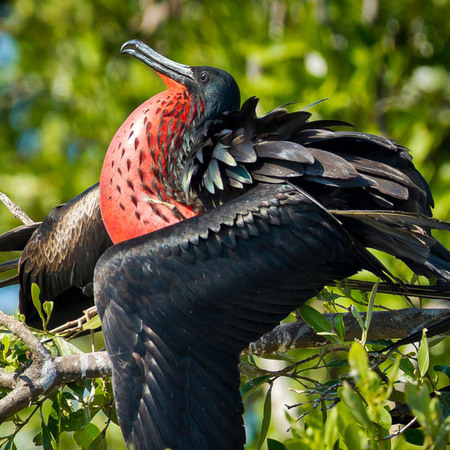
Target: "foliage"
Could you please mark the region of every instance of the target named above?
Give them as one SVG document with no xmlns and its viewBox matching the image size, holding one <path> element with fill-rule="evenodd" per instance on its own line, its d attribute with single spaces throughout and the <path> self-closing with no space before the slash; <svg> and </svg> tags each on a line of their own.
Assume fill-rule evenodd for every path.
<svg viewBox="0 0 450 450">
<path fill-rule="evenodd" d="M 289 101 L 299 102 L 292 107 L 303 107 L 325 97 L 330 99 L 312 108 L 315 116 L 346 119 L 365 131 L 384 134 L 410 147 L 416 163 L 431 185 L 436 202 L 435 216 L 450 219 L 449 99 L 447 0 L 390 2 L 352 0 L 345 2 L 266 0 L 261 2 L 177 0 L 154 1 L 20 0 L 0 5 L 0 187 L 38 221 L 55 205 L 80 193 L 99 178 L 103 155 L 117 127 L 138 104 L 161 89 L 160 81 L 141 64 L 118 54 L 121 44 L 132 37 L 141 38 L 172 59 L 189 64 L 212 65 L 230 71 L 240 84 L 243 99 L 251 95 L 261 96 L 261 113 Z M 448 397 L 443 392 L 430 399 L 429 393 L 437 393 L 449 372 L 448 343 L 427 349 L 423 339 L 419 351 L 377 360 L 373 352 L 380 349 L 380 344 L 367 342 L 362 333 L 361 343 L 344 343 L 345 330 L 341 321 L 327 325 L 306 307 L 301 312 L 319 332 L 330 338 L 330 346 L 316 350 L 291 351 L 279 356 L 286 366 L 280 375 L 261 370 L 255 358 L 247 360 L 243 367 L 254 377 L 250 384 L 244 376 L 249 444 L 256 446 L 261 425 L 269 448 L 363 448 L 369 441 L 372 448 L 408 448 L 406 442 L 440 446 L 448 426 Z M 101 448 L 104 428 L 113 429 L 118 439 L 113 448 L 123 447 L 117 427 L 103 423 L 112 417 L 109 381 L 97 380 L 82 386 L 69 386 L 15 418 L 19 427 L 33 415 L 14 441 L 17 445 L 24 430 L 34 426 L 33 436 L 46 448 L 56 447 L 60 435 L 59 448 Z M 392 445 L 387 439 L 391 400 L 408 403 L 421 424 L 419 429 L 408 428 Z M 12 370 L 26 363 L 26 349 L 9 334 L 2 334 L 1 365 Z M 279 378 L 294 380 L 300 405 L 285 411 L 285 407 L 272 404 Z M 290 438 L 282 437 L 268 414 L 285 416 L 291 427 Z M 0 209 L 0 232 L 17 225 L 5 209 Z M 346 307 L 369 300 L 354 292 L 351 299 L 333 294 Z M 382 259 L 408 279 L 411 275 L 398 263 Z M 405 393 L 396 388 L 400 381 L 409 383 Z M 260 386 L 273 386 L 264 397 Z M 399 301 L 385 300 L 392 307 L 399 306 Z M 253 420 L 256 408 L 264 418 Z M 58 341 L 52 339 L 47 345 L 52 349 Z M 292 412 L 305 417 L 298 422 Z M 358 316 L 359 305 L 351 310 Z M 362 331 L 371 324 L 362 322 Z M 77 345 L 86 346 L 79 338 Z"/>
<path fill-rule="evenodd" d="M 396 352 L 380 353 L 390 342 L 364 342 L 370 322 L 368 313 L 364 321 L 356 314 L 361 330 L 361 339 L 346 343 L 344 322 L 337 320 L 333 325 L 315 309 L 306 305 L 299 308 L 300 315 L 317 333 L 326 336 L 331 343 L 305 356 L 305 351 L 291 351 L 269 356 L 284 361 L 283 369 L 269 370 L 261 368 L 261 362 L 250 356 L 243 363 L 243 375 L 251 374 L 254 378 L 250 380 L 244 376 L 241 392 L 245 398 L 265 384 L 269 385 L 262 409 L 263 416 L 259 440 L 270 435 L 270 423 L 274 408 L 271 403 L 273 387 L 278 379 L 289 378 L 291 389 L 299 399 L 293 404 L 287 406 L 285 417 L 289 426 L 289 434 L 278 440 L 268 439 L 266 448 L 293 450 L 308 448 L 315 449 L 381 449 L 426 448 L 445 448 L 450 442 L 450 396 L 444 387 L 448 380 L 440 374 L 449 374 L 450 365 L 430 365 L 431 348 L 442 344 L 442 338 L 427 339 L 425 329 L 419 346 L 413 349 L 405 347 Z M 342 309 L 339 303 L 352 293 L 337 290 L 327 308 Z M 366 298 L 368 308 L 376 300 L 373 292 Z M 400 411 L 407 405 L 406 413 Z"/>
<path fill-rule="evenodd" d="M 72 433 L 72 447 L 75 443 L 79 448 L 100 449 L 105 445 L 105 434 L 111 422 L 117 423 L 110 379 L 99 378 L 94 380 L 87 380 L 77 383 L 70 383 L 35 402 L 20 413 L 10 418 L 9 423 L 5 423 L 0 434 L 0 447 L 7 449 L 21 448 L 18 442 L 23 442 L 23 432 L 29 424 L 34 424 L 34 431 L 30 437 L 35 446 L 41 446 L 45 449 L 68 448 L 65 433 Z M 15 336 L 6 330 L 0 333 L 0 366 L 7 372 L 12 373 L 24 370 L 29 363 L 29 349 Z M 44 341 L 46 346 L 53 356 L 68 356 L 82 353 L 78 348 L 61 337 L 35 331 L 37 336 Z M 98 415 L 102 417 L 99 422 Z"/>
</svg>

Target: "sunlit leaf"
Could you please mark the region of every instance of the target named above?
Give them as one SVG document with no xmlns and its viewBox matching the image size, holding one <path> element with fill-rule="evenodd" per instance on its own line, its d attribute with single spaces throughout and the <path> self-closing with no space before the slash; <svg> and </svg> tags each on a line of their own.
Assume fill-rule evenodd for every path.
<svg viewBox="0 0 450 450">
<path fill-rule="evenodd" d="M 89 447 L 101 433 L 100 429 L 92 423 L 88 423 L 83 429 L 78 431 L 74 432 L 72 437 L 75 443 L 82 449 L 88 449 Z"/>
<path fill-rule="evenodd" d="M 256 450 L 260 450 L 266 438 L 270 423 L 271 419 L 272 404 L 271 399 L 272 387 L 271 383 L 265 397 L 263 412 L 263 415 L 260 434 L 256 448 Z"/>
<path fill-rule="evenodd" d="M 341 399 L 350 410 L 358 423 L 364 426 L 371 426 L 370 420 L 367 414 L 365 406 L 359 396 L 356 394 L 348 383 L 344 382 L 343 386 L 338 389 L 338 394 Z"/>
<path fill-rule="evenodd" d="M 101 327 L 101 323 L 99 315 L 97 314 L 86 323 L 83 326 L 83 330 L 92 329 L 97 329 Z"/>
<path fill-rule="evenodd" d="M 334 326 L 341 340 L 344 340 L 345 336 L 345 326 L 343 318 L 343 314 L 339 314 L 334 317 Z"/>
<path fill-rule="evenodd" d="M 298 310 L 300 315 L 305 322 L 310 326 L 317 332 L 329 332 L 332 330 L 332 326 L 326 318 L 316 310 L 308 305 L 302 305 Z"/>
<path fill-rule="evenodd" d="M 424 329 L 423 332 L 420 346 L 418 352 L 418 364 L 420 373 L 422 377 L 427 373 L 429 366 L 429 360 L 430 362 L 428 343 L 426 335 L 426 329 Z"/>
<path fill-rule="evenodd" d="M 35 283 L 32 283 L 31 288 L 31 295 L 33 304 L 35 308 L 36 309 L 44 327 L 45 329 L 45 319 L 42 310 L 42 306 L 40 298 L 40 290 L 39 286 Z"/>
<path fill-rule="evenodd" d="M 353 342 L 349 351 L 348 359 L 349 361 L 350 367 L 356 371 L 359 377 L 365 377 L 369 369 L 369 362 L 367 353 L 363 346 L 357 341 Z"/>
</svg>

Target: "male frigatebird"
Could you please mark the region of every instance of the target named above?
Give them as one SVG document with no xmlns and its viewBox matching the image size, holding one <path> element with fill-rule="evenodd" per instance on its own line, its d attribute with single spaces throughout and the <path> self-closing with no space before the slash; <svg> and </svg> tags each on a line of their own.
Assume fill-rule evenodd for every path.
<svg viewBox="0 0 450 450">
<path fill-rule="evenodd" d="M 430 218 L 432 199 L 427 183 L 414 167 L 407 149 L 390 140 L 354 131 L 333 131 L 330 127 L 347 125 L 338 121 L 308 121 L 310 114 L 304 111 L 290 113 L 281 107 L 259 118 L 254 114 L 258 99 L 250 98 L 240 107 L 239 88 L 230 74 L 216 68 L 186 66 L 169 60 L 139 41 L 128 41 L 121 51 L 136 57 L 158 72 L 168 88 L 136 109 L 119 129 L 107 152 L 100 179 L 100 201 L 103 220 L 114 245 L 103 254 L 95 268 L 94 291 L 107 349 L 113 365 L 113 386 L 119 421 L 128 446 L 138 449 L 241 449 L 245 441 L 239 385 L 238 356 L 249 343 L 268 331 L 295 308 L 319 292 L 325 284 L 366 268 L 384 279 L 390 275 L 366 247 L 378 248 L 399 258 L 417 272 L 450 283 L 450 253 L 429 234 L 430 227 L 449 227 Z"/>
<path fill-rule="evenodd" d="M 430 235 L 430 229 L 449 227 L 430 218 L 433 201 L 427 183 L 413 165 L 408 150 L 388 139 L 353 131 L 334 131 L 332 127 L 348 125 L 340 121 L 311 120 L 308 111 L 289 112 L 280 107 L 259 118 L 254 113 L 258 100 L 250 97 L 240 108 L 239 88 L 229 73 L 210 67 L 191 67 L 172 62 L 139 41 L 127 41 L 122 50 L 145 62 L 161 76 L 168 89 L 144 103 L 126 120 L 113 139 L 105 159 L 99 187 L 93 187 L 51 215 L 48 234 L 33 235 L 35 250 L 44 237 L 64 233 L 62 217 L 78 216 L 88 209 L 82 206 L 87 197 L 93 206 L 82 227 L 73 219 L 66 228 L 82 239 L 86 262 L 82 277 L 75 263 L 83 259 L 75 250 L 67 251 L 73 261 L 61 257 L 54 273 L 47 261 L 42 272 L 38 260 L 23 255 L 21 269 L 22 293 L 33 279 L 60 293 L 74 285 L 88 295 L 95 261 L 110 244 L 109 238 L 116 244 L 104 253 L 95 268 L 94 290 L 106 343 L 113 365 L 113 383 L 119 421 L 127 444 L 137 449 L 240 449 L 244 442 L 238 368 L 239 352 L 328 283 L 367 269 L 384 278 L 390 275 L 366 247 L 382 250 L 401 259 L 416 272 L 450 283 L 450 253 Z M 50 261 L 57 260 L 58 251 L 52 251 Z M 95 233 L 88 237 L 91 224 L 95 224 Z M 97 213 L 100 201 L 102 221 Z"/>
</svg>

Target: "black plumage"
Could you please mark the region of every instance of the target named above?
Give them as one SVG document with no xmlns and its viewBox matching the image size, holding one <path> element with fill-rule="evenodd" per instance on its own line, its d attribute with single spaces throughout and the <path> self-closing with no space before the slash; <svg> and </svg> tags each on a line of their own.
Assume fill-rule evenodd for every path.
<svg viewBox="0 0 450 450">
<path fill-rule="evenodd" d="M 237 356 L 249 343 L 271 329 L 291 311 L 316 294 L 327 284 L 366 269 L 389 281 L 392 276 L 365 247 L 378 248 L 402 259 L 419 273 L 435 276 L 445 283 L 450 283 L 450 254 L 430 234 L 431 228 L 450 229 L 450 225 L 430 218 L 432 198 L 426 182 L 416 170 L 406 149 L 387 139 L 353 131 L 332 131 L 331 126 L 342 126 L 343 122 L 323 121 L 309 122 L 309 112 L 290 113 L 280 107 L 258 119 L 254 111 L 257 101 L 252 98 L 243 104 L 242 108 L 207 122 L 197 135 L 181 176 L 189 199 L 203 202 L 206 213 L 156 232 L 114 246 L 103 255 L 96 267 L 95 281 L 96 301 L 102 321 L 106 345 L 114 364 L 114 385 L 118 415 L 128 445 L 135 448 L 214 449 L 235 449 L 243 447 L 242 408 L 238 390 Z"/>
<path fill-rule="evenodd" d="M 195 109 L 187 126 L 177 114 L 170 119 L 169 133 L 177 130 L 178 136 L 167 135 L 162 151 L 170 168 L 171 194 L 204 213 L 166 228 L 119 243 L 110 248 L 100 216 L 97 187 L 83 194 L 92 200 L 91 217 L 82 219 L 84 230 L 91 227 L 97 239 L 86 237 L 81 246 L 84 268 L 79 267 L 80 256 L 65 249 L 63 255 L 47 258 L 53 262 L 47 269 L 34 263 L 40 244 L 30 242 L 21 259 L 22 299 L 33 280 L 37 280 L 44 292 L 60 293 L 59 288 L 72 284 L 88 291 L 96 257 L 103 253 L 95 268 L 94 289 L 96 304 L 101 318 L 106 346 L 113 365 L 113 382 L 118 418 L 128 446 L 137 449 L 240 449 L 245 442 L 238 374 L 239 353 L 298 306 L 318 293 L 325 285 L 366 269 L 389 282 L 393 277 L 365 247 L 380 249 L 401 259 L 419 274 L 436 277 L 442 284 L 450 285 L 450 252 L 431 236 L 431 228 L 450 229 L 450 224 L 431 219 L 432 197 L 427 183 L 413 165 L 409 150 L 385 138 L 355 131 L 335 131 L 348 123 L 330 120 L 309 121 L 311 114 L 305 111 L 290 112 L 282 106 L 259 118 L 256 114 L 257 98 L 250 98 L 236 111 L 240 99 L 238 87 L 230 75 L 209 67 L 192 68 L 169 61 L 139 41 L 130 41 L 122 48 L 183 87 L 178 98 L 191 99 Z M 35 235 L 39 241 L 57 235 L 69 241 L 81 231 L 77 224 L 62 230 L 60 221 L 52 214 L 46 219 L 48 234 Z M 67 212 L 81 203 L 67 204 Z"/>
</svg>

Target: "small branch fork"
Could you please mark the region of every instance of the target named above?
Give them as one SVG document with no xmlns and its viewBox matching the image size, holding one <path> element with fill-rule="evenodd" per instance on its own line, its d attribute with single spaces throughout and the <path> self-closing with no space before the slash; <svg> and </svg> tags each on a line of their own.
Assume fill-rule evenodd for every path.
<svg viewBox="0 0 450 450">
<path fill-rule="evenodd" d="M 94 378 L 111 375 L 111 366 L 109 358 L 106 352 L 102 352 L 58 357 L 53 357 L 45 347 L 22 322 L 0 311 L 0 325 L 8 329 L 27 345 L 31 353 L 30 363 L 23 372 L 11 374 L 0 370 L 0 388 L 7 389 L 12 389 L 7 395 L 0 400 L 0 423 L 18 412 L 43 395 L 65 384 L 87 378 Z"/>
</svg>

